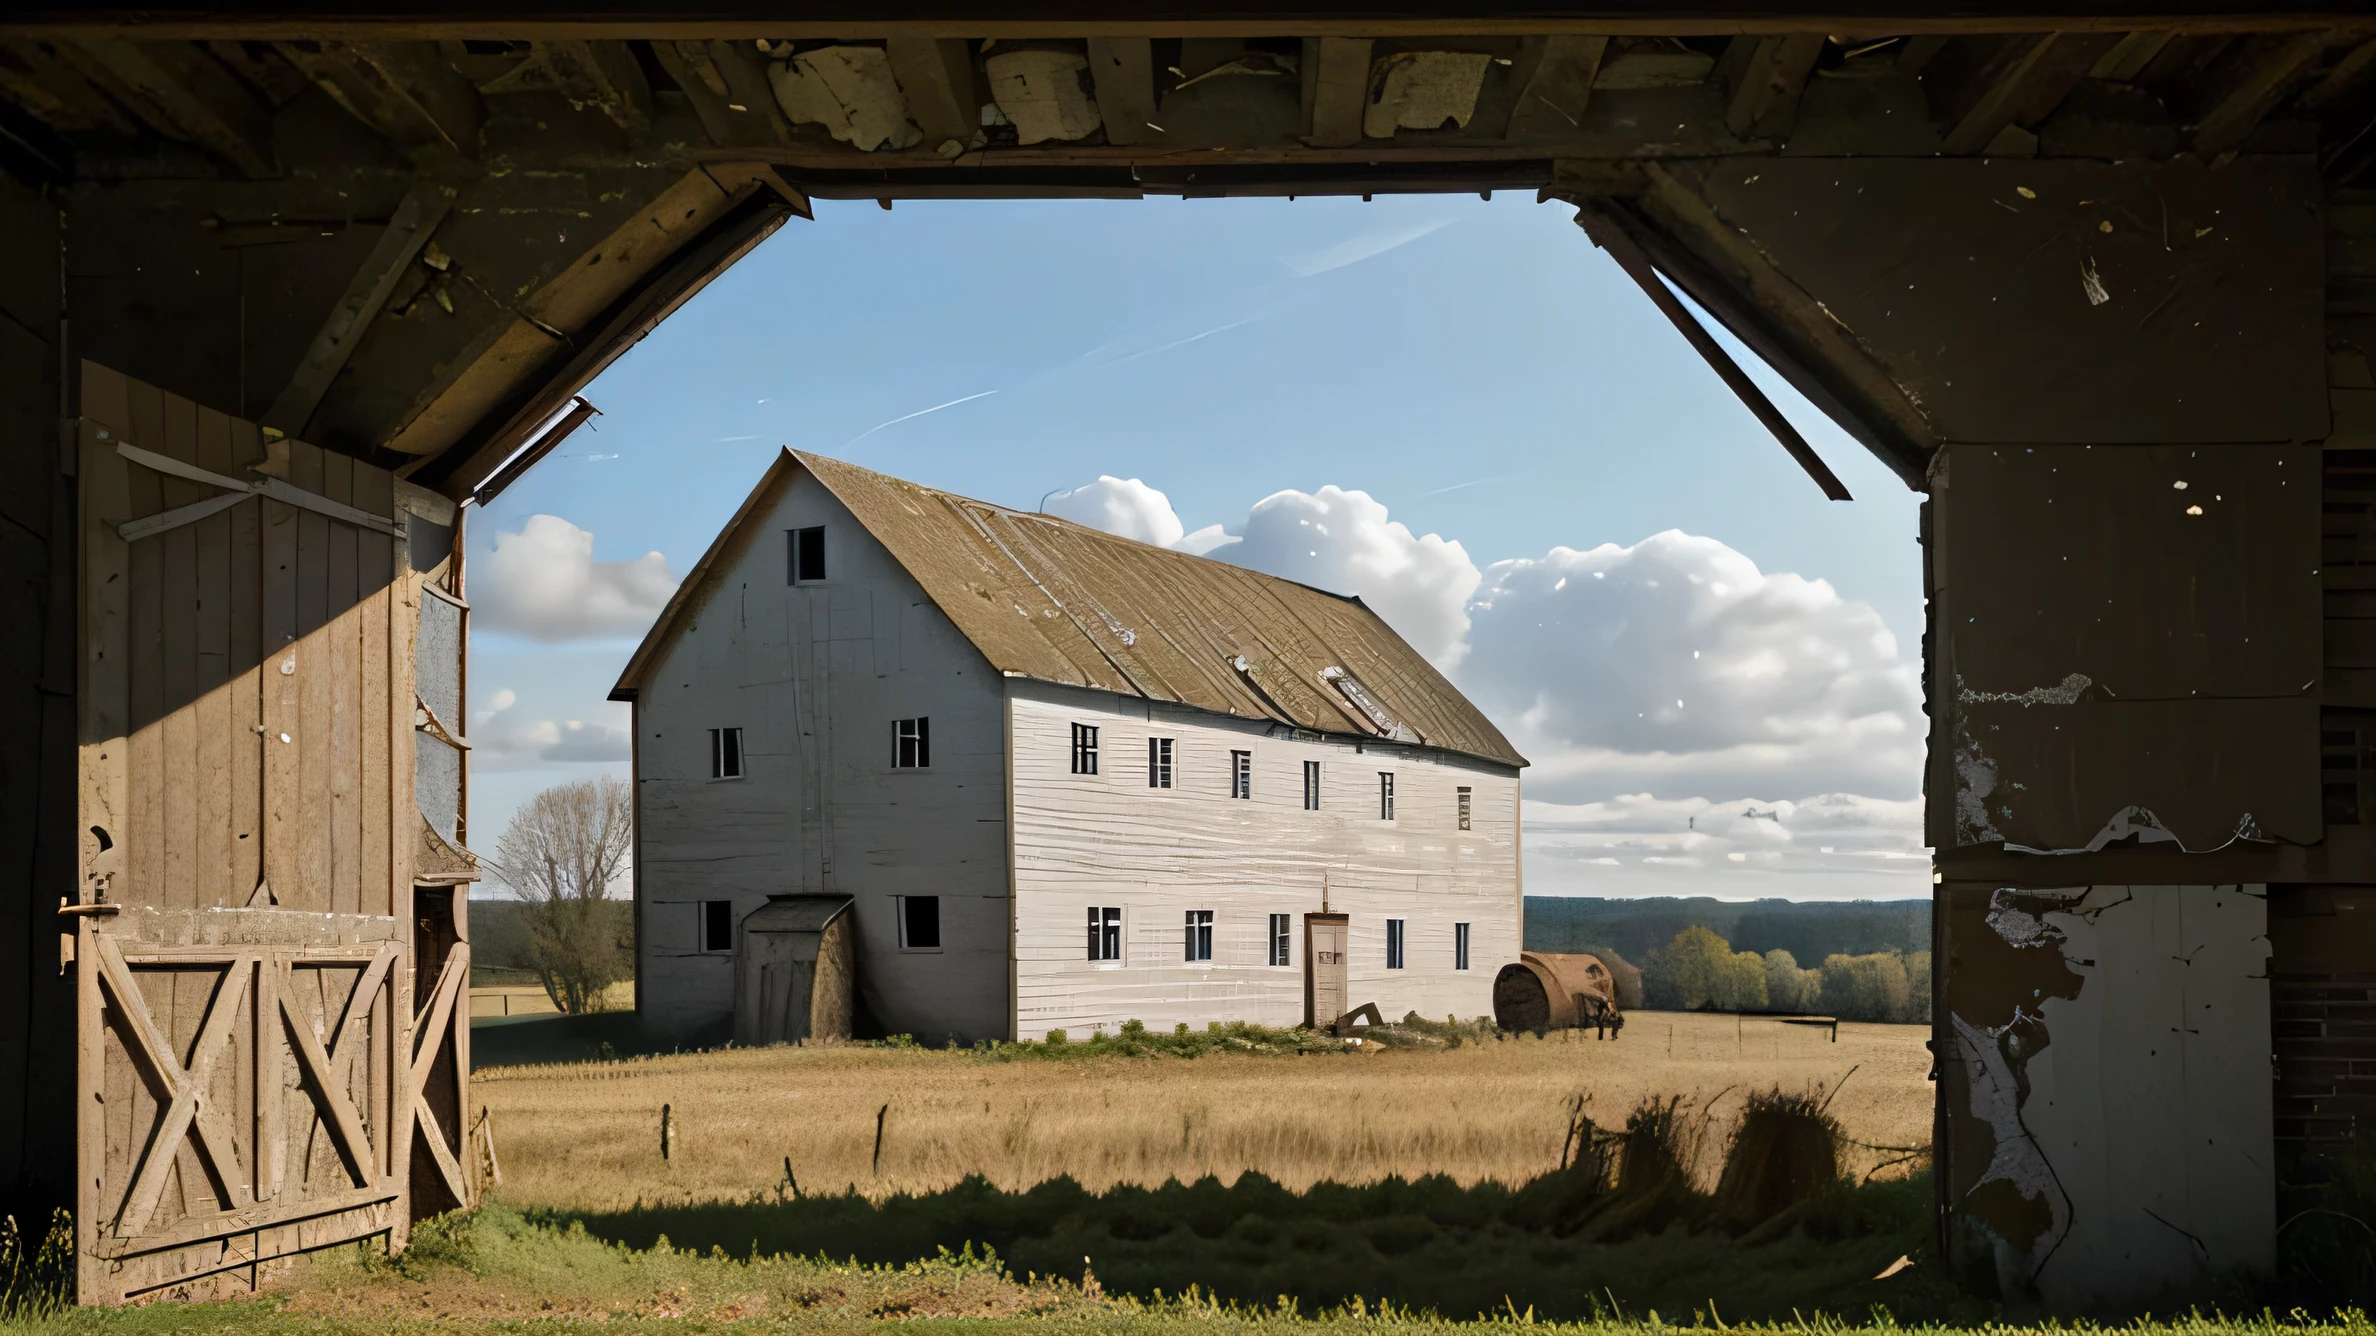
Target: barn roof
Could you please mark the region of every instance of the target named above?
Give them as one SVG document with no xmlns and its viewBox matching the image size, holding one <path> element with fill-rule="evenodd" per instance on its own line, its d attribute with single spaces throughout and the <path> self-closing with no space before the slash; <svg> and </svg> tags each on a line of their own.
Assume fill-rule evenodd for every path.
<svg viewBox="0 0 2376 1336">
<path fill-rule="evenodd" d="M 647 669 L 736 533 L 783 478 L 814 478 L 886 548 L 995 669 L 1012 676 L 1123 694 L 1314 731 L 1422 745 L 1520 767 L 1527 764 L 1500 731 L 1439 672 L 1361 601 L 1219 561 L 1119 537 L 1064 520 L 958 496 L 829 458 L 786 450 L 677 591 L 623 673 L 612 699 L 633 700 Z"/>
</svg>

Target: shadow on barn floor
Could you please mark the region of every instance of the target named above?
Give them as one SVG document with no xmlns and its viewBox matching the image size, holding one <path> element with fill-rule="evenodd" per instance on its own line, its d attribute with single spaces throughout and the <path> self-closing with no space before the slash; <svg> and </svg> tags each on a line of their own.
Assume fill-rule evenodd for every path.
<svg viewBox="0 0 2376 1336">
<path fill-rule="evenodd" d="M 1991 1307 L 1955 1293 L 1927 1256 L 1932 1194 L 1927 1176 L 1826 1192 L 1781 1227 L 1729 1228 L 1700 1193 L 1627 1200 L 1572 1173 L 1554 1173 L 1515 1190 L 1489 1183 L 1467 1188 L 1441 1177 L 1349 1187 L 1325 1183 L 1299 1195 L 1251 1172 L 1226 1187 L 1217 1180 L 1090 1193 L 1068 1178 L 1009 1193 L 975 1178 L 944 1192 L 872 1202 L 855 1195 L 762 1198 L 740 1203 L 652 1206 L 605 1213 L 539 1212 L 538 1218 L 641 1249 L 665 1238 L 675 1248 L 900 1264 L 971 1244 L 991 1247 L 1019 1279 L 1030 1273 L 1081 1281 L 1086 1267 L 1108 1293 L 1179 1295 L 1193 1285 L 1225 1301 L 1269 1305 L 1291 1295 L 1306 1313 L 1360 1299 L 1461 1317 L 1492 1313 L 1573 1319 L 1611 1311 L 1732 1321 L 1825 1313 L 1863 1319 L 1879 1304 L 1901 1319 L 1973 1320 Z M 1886 1279 L 1875 1279 L 1903 1255 L 1919 1260 Z"/>
</svg>

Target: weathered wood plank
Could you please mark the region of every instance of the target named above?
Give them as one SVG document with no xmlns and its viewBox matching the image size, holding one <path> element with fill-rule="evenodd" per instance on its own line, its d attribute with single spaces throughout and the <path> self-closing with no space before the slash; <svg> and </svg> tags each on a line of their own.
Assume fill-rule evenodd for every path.
<svg viewBox="0 0 2376 1336">
<path fill-rule="evenodd" d="M 233 516 L 226 513 L 205 518 L 192 526 L 197 559 L 195 678 L 197 701 L 198 848 L 195 905 L 244 904 L 253 882 L 241 886 L 236 871 L 240 796 L 234 755 L 244 747 L 252 749 L 252 734 L 237 717 L 231 650 L 233 639 L 232 590 L 240 581 L 234 573 Z M 203 407 L 197 413 L 198 459 L 202 466 L 227 472 L 235 468 L 228 416 Z"/>
<path fill-rule="evenodd" d="M 357 536 L 357 586 L 363 597 L 356 611 L 359 637 L 359 744 L 358 805 L 361 912 L 395 915 L 409 913 L 400 903 L 391 865 L 392 828 L 389 822 L 389 718 L 394 706 L 390 693 L 389 632 L 394 540 L 387 535 L 365 532 Z M 354 503 L 363 508 L 394 514 L 394 478 L 385 471 L 358 463 L 354 471 Z"/>
<path fill-rule="evenodd" d="M 163 670 L 163 548 L 151 543 L 131 546 L 128 580 L 130 607 L 129 676 L 132 700 L 129 763 L 129 805 L 125 838 L 127 887 L 118 897 L 144 904 L 165 905 L 164 783 L 166 766 L 160 722 L 166 712 Z M 129 433 L 135 441 L 148 441 L 161 451 L 164 443 L 162 394 L 153 387 L 128 381 Z M 132 512 L 137 515 L 164 510 L 162 477 L 148 469 L 132 468 L 127 477 Z"/>
<path fill-rule="evenodd" d="M 1534 61 L 1513 110 L 1507 134 L 1513 140 L 1533 139 L 1576 129 L 1581 124 L 1609 39 L 1601 36 L 1554 36 L 1529 40 L 1520 58 Z"/>
<path fill-rule="evenodd" d="M 325 575 L 330 674 L 327 693 L 330 712 L 329 811 L 331 911 L 350 914 L 360 911 L 362 813 L 361 804 L 361 727 L 362 691 L 357 529 L 333 522 L 326 532 L 328 560 Z M 351 457 L 324 452 L 323 493 L 342 504 L 352 504 L 355 463 Z"/>
<path fill-rule="evenodd" d="M 1101 117 L 1108 143 L 1129 145 L 1161 142 L 1163 135 L 1157 128 L 1157 107 L 1150 39 L 1122 37 L 1089 39 L 1088 56 Z"/>
<path fill-rule="evenodd" d="M 302 770 L 296 736 L 302 729 L 298 676 L 305 650 L 298 642 L 298 534 L 301 510 L 273 499 L 258 501 L 262 555 L 259 619 L 262 656 L 261 679 L 261 871 L 274 903 L 293 908 L 303 905 L 300 790 Z"/>
<path fill-rule="evenodd" d="M 1321 38 L 1317 40 L 1308 81 L 1310 114 L 1306 141 L 1316 147 L 1347 147 L 1361 142 L 1363 113 L 1370 79 L 1372 40 L 1349 38 Z"/>
<path fill-rule="evenodd" d="M 263 500 L 235 508 L 228 516 L 230 585 L 226 620 L 231 677 L 227 680 L 229 765 L 228 786 L 232 796 L 228 903 L 245 905 L 252 899 L 262 876 L 264 719 L 263 696 L 269 652 L 263 644 Z M 227 419 L 228 446 L 235 465 L 261 456 L 261 440 L 252 423 Z"/>
<path fill-rule="evenodd" d="M 198 766 L 198 559 L 196 527 L 186 526 L 157 538 L 163 554 L 159 659 L 162 672 L 162 812 L 164 881 L 158 903 L 191 909 L 199 903 L 201 820 L 203 803 Z M 178 396 L 161 396 L 163 441 L 157 449 L 175 459 L 196 464 L 199 452 L 195 404 Z M 159 482 L 168 508 L 204 499 L 210 489 L 168 476 Z M 193 1004 L 201 995 L 189 991 L 196 980 L 175 980 L 176 1012 Z"/>
<path fill-rule="evenodd" d="M 308 510 L 299 516 L 296 566 L 298 641 L 297 681 L 299 701 L 296 742 L 300 780 L 296 801 L 301 886 L 279 891 L 284 905 L 335 913 L 332 894 L 331 786 L 334 773 L 334 743 L 332 719 L 335 657 L 329 646 L 330 520 Z M 291 484 L 304 490 L 324 495 L 324 454 L 317 447 L 291 441 Z"/>
<path fill-rule="evenodd" d="M 954 139 L 961 146 L 968 145 L 980 130 L 975 74 L 967 42 L 957 39 L 892 38 L 885 43 L 886 55 L 907 102 L 909 114 L 926 137 L 925 142 L 937 148 Z"/>
</svg>

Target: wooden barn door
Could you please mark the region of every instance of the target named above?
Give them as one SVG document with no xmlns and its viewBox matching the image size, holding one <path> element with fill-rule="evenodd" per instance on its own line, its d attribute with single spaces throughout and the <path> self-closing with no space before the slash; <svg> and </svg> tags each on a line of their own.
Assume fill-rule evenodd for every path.
<svg viewBox="0 0 2376 1336">
<path fill-rule="evenodd" d="M 1305 919 L 1306 994 L 1305 1025 L 1317 1028 L 1330 1027 L 1349 1010 L 1347 968 L 1349 917 L 1343 914 L 1307 913 Z"/>
<path fill-rule="evenodd" d="M 412 639 L 417 597 L 389 473 L 291 440 L 266 441 L 258 428 L 86 363 L 79 463 L 84 550 L 81 802 L 85 874 L 78 903 L 61 905 L 62 953 L 78 985 L 78 1289 L 83 1302 L 252 1287 L 262 1262 L 304 1249 L 380 1233 L 403 1237 L 415 1115 L 411 938 L 414 848 Z"/>
</svg>

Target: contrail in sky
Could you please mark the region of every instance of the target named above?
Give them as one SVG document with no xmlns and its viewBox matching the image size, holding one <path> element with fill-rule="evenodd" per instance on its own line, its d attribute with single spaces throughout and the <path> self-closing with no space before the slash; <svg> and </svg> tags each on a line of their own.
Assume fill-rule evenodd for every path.
<svg viewBox="0 0 2376 1336">
<path fill-rule="evenodd" d="M 1191 344 L 1211 336 L 1252 323 L 1265 317 L 1266 313 L 1250 316 L 1212 328 L 1197 334 L 1152 348 L 1137 352 L 1095 365 L 1104 366 L 1117 366 Z"/>
<path fill-rule="evenodd" d="M 871 435 L 893 425 L 970 401 L 996 394 L 998 390 L 994 389 L 956 399 L 880 423 L 846 442 L 842 448 L 846 450 Z"/>
<path fill-rule="evenodd" d="M 1508 473 L 1474 479 L 1422 493 L 1412 499 L 1423 499 L 1493 482 L 1502 481 L 1521 476 L 1521 473 Z"/>
</svg>

